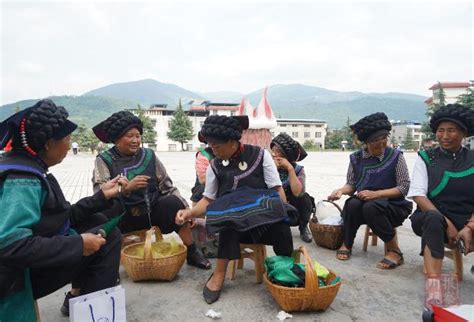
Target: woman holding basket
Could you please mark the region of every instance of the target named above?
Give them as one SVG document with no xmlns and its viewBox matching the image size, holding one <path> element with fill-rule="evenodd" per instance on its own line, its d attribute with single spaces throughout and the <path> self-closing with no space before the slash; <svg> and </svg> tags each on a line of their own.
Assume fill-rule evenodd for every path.
<svg viewBox="0 0 474 322">
<path fill-rule="evenodd" d="M 405 199 L 410 183 L 409 175 L 406 162 L 401 151 L 387 147 L 388 139 L 391 129 L 391 124 L 384 113 L 374 113 L 361 119 L 350 127 L 358 140 L 364 143 L 361 149 L 351 154 L 346 183 L 343 187 L 335 190 L 328 196 L 328 200 L 337 200 L 344 194 L 352 196 L 345 203 L 342 213 L 343 222 L 343 244 L 337 252 L 337 259 L 342 260 L 348 260 L 352 254 L 352 248 L 358 228 L 363 224 L 367 224 L 377 236 L 385 242 L 385 256 L 376 266 L 380 269 L 393 269 L 402 264 L 404 259 L 397 240 L 395 228 L 401 225 L 412 211 L 412 203 Z"/>
</svg>

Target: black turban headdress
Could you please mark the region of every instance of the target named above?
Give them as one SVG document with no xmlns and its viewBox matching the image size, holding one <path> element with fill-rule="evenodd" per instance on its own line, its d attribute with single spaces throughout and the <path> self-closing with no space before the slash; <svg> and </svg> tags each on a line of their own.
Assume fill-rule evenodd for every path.
<svg viewBox="0 0 474 322">
<path fill-rule="evenodd" d="M 42 150 L 49 139 L 60 140 L 72 133 L 77 128 L 76 124 L 67 119 L 69 114 L 63 106 L 58 106 L 51 100 L 45 99 L 39 101 L 34 105 L 16 113 L 0 123 L 0 149 L 4 148 L 12 138 L 14 147 L 22 147 L 20 133 L 20 123 L 24 120 L 25 124 L 26 140 L 29 146 L 38 152 Z"/>
<path fill-rule="evenodd" d="M 307 154 L 303 147 L 296 141 L 287 134 L 285 133 L 281 133 L 272 140 L 270 147 L 277 146 L 280 151 L 284 154 L 288 161 L 292 163 L 300 161 L 306 158 Z"/>
<path fill-rule="evenodd" d="M 371 141 L 379 137 L 384 136 L 388 136 L 392 128 L 392 126 L 385 113 L 379 112 L 364 117 L 350 127 L 353 132 L 357 137 L 359 141 L 366 143 Z"/>
<path fill-rule="evenodd" d="M 249 121 L 248 116 L 231 116 L 231 117 L 220 115 L 213 115 L 206 118 L 202 127 L 198 135 L 199 140 L 204 143 L 213 142 L 219 143 L 223 143 L 232 140 L 238 141 L 241 139 L 242 131 L 249 128 Z"/>
<path fill-rule="evenodd" d="M 435 134 L 439 125 L 443 121 L 450 121 L 455 123 L 461 128 L 467 132 L 467 136 L 471 136 L 474 135 L 474 111 L 462 105 L 458 104 L 449 104 L 442 107 L 437 111 L 433 114 L 430 120 L 430 127 Z"/>
<path fill-rule="evenodd" d="M 128 111 L 121 111 L 113 114 L 105 120 L 93 127 L 93 131 L 96 136 L 100 140 L 105 143 L 115 143 L 115 141 L 121 137 L 129 130 L 134 127 L 138 129 L 141 135 L 143 132 L 143 124 L 141 120 L 136 116 L 132 113 Z"/>
</svg>

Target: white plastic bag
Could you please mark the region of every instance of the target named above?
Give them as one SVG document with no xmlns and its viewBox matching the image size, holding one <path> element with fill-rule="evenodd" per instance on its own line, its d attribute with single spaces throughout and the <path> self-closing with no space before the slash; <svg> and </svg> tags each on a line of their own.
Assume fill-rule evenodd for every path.
<svg viewBox="0 0 474 322">
<path fill-rule="evenodd" d="M 75 322 L 91 322 L 106 321 L 111 322 L 126 321 L 125 296 L 125 292 L 123 288 L 120 286 L 113 287 L 84 295 L 72 298 L 69 301 L 70 315 L 70 321 Z"/>
</svg>

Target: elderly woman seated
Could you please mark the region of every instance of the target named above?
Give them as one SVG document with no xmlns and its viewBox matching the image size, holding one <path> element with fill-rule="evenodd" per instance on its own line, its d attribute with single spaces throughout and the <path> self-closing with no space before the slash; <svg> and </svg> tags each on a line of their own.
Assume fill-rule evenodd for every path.
<svg viewBox="0 0 474 322">
<path fill-rule="evenodd" d="M 211 161 L 206 173 L 205 189 L 202 199 L 191 209 L 181 209 L 176 215 L 176 222 L 180 224 L 196 217 L 204 215 L 208 209 L 207 208 L 220 203 L 234 193 L 250 188 L 279 195 L 282 201 L 286 200 L 277 169 L 268 151 L 256 146 L 240 144 L 242 130 L 248 128 L 248 116 L 231 117 L 215 115 L 207 117 L 199 134 L 200 140 L 209 144 L 215 156 Z M 290 228 L 283 218 L 267 211 L 252 215 L 251 226 L 244 216 L 232 217 L 232 224 L 226 227 L 220 231 L 216 267 L 203 289 L 203 295 L 206 302 L 210 304 L 218 300 L 224 281 L 227 267 L 229 260 L 239 259 L 241 254 L 240 249 L 240 243 L 257 243 L 273 245 L 274 252 L 278 255 L 290 256 L 294 250 Z M 251 194 L 254 199 L 260 196 Z M 246 198 L 250 195 L 239 195 Z M 209 226 L 210 217 L 206 222 Z M 238 202 L 241 198 L 235 198 Z"/>
<path fill-rule="evenodd" d="M 377 236 L 385 242 L 385 256 L 376 266 L 380 269 L 392 269 L 403 264 L 403 255 L 399 247 L 395 228 L 401 225 L 411 212 L 413 204 L 404 198 L 408 191 L 410 182 L 406 162 L 401 151 L 387 147 L 388 138 L 391 128 L 391 124 L 384 113 L 375 113 L 361 119 L 351 127 L 358 140 L 364 143 L 363 148 L 351 154 L 346 183 L 343 187 L 335 190 L 327 199 L 332 200 L 337 200 L 344 194 L 352 196 L 345 203 L 342 214 L 344 222 L 343 227 L 343 244 L 337 252 L 337 258 L 341 260 L 348 260 L 352 253 L 352 248 L 358 228 L 363 224 L 367 224 Z"/>
<path fill-rule="evenodd" d="M 451 247 L 463 242 L 465 255 L 473 250 L 472 244 L 474 225 L 474 151 L 461 146 L 463 139 L 474 134 L 474 111 L 457 104 L 450 105 L 440 109 L 431 116 L 430 125 L 439 143 L 439 147 L 424 151 L 420 151 L 414 167 L 412 184 L 408 196 L 416 202 L 417 208 L 411 217 L 412 227 L 415 233 L 421 237 L 421 254 L 424 258 L 424 263 L 429 285 L 434 286 L 428 288 L 428 302 L 432 304 L 439 304 L 440 298 L 440 284 L 429 279 L 441 273 L 445 242 Z"/>
</svg>

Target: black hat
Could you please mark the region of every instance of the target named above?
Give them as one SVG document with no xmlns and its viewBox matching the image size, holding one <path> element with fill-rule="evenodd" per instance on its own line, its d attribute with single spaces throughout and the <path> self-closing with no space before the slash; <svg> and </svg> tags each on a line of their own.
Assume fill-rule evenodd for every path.
<svg viewBox="0 0 474 322">
<path fill-rule="evenodd" d="M 5 147 L 10 139 L 19 139 L 20 133 L 20 124 L 24 118 L 26 122 L 26 131 L 29 135 L 28 140 L 31 145 L 35 142 L 39 145 L 35 148 L 40 148 L 51 138 L 59 140 L 72 133 L 78 126 L 67 119 L 68 113 L 63 106 L 56 106 L 53 100 L 45 99 L 39 101 L 34 105 L 16 113 L 0 123 L 0 150 Z M 42 130 L 39 132 L 34 132 L 37 130 Z M 31 132 L 27 130 L 32 128 Z"/>
<path fill-rule="evenodd" d="M 442 107 L 437 111 L 433 114 L 430 120 L 430 127 L 435 134 L 439 125 L 443 121 L 450 121 L 455 123 L 461 128 L 467 132 L 467 136 L 471 136 L 474 135 L 474 111 L 462 105 L 458 104 L 449 104 Z"/>
<path fill-rule="evenodd" d="M 392 126 L 385 113 L 379 112 L 364 117 L 354 124 L 350 126 L 351 129 L 355 134 L 359 140 L 366 143 L 371 141 L 379 137 L 384 136 L 388 136 L 392 128 Z"/>
<path fill-rule="evenodd" d="M 121 111 L 113 114 L 105 120 L 93 127 L 93 131 L 96 136 L 100 140 L 105 143 L 114 143 L 118 139 L 124 135 L 127 131 L 134 127 L 138 129 L 141 135 L 143 133 L 143 124 L 141 120 L 136 116 L 132 113 L 128 111 Z"/>
<path fill-rule="evenodd" d="M 212 142 L 221 143 L 231 140 L 239 141 L 241 139 L 242 131 L 249 128 L 249 121 L 248 116 L 231 116 L 231 117 L 220 115 L 213 115 L 206 118 L 202 127 L 198 135 L 199 140 L 204 143 Z"/>
<path fill-rule="evenodd" d="M 278 148 L 285 156 L 290 162 L 297 162 L 302 160 L 306 158 L 307 154 L 303 147 L 296 141 L 287 134 L 285 133 L 281 133 L 272 140 L 270 147 L 277 146 Z"/>
</svg>

